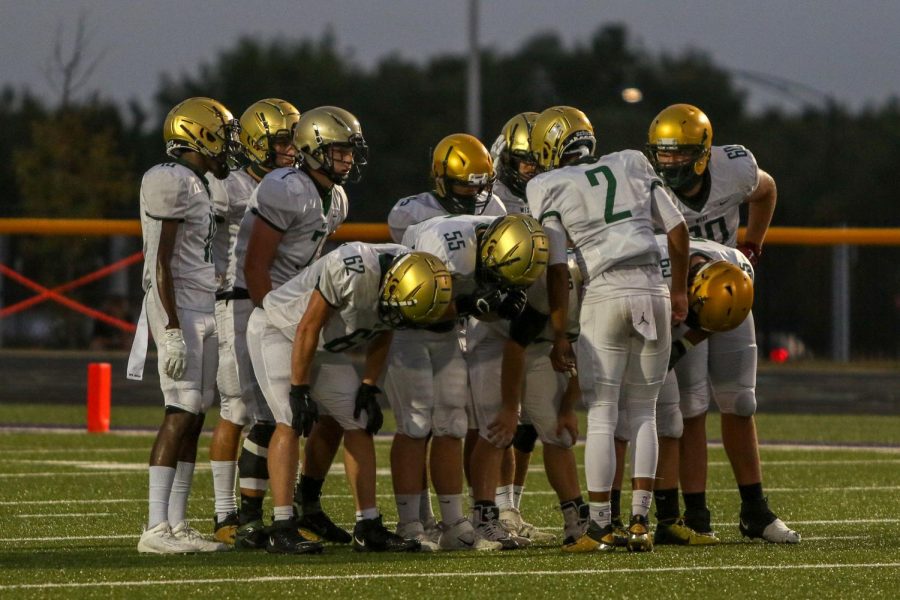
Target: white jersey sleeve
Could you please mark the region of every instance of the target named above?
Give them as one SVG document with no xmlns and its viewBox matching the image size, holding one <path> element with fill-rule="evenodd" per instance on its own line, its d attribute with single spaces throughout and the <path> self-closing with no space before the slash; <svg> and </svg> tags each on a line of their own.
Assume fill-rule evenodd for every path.
<svg viewBox="0 0 900 600">
<path fill-rule="evenodd" d="M 494 194 L 489 195 L 485 194 L 480 195 L 475 204 L 475 215 L 451 215 L 440 203 L 436 196 L 430 191 L 401 199 L 397 202 L 388 215 L 388 223 L 392 239 L 395 243 L 400 243 L 406 231 L 410 226 L 418 224 L 435 217 L 452 216 L 502 216 L 508 214 L 503 202 Z"/>
<path fill-rule="evenodd" d="M 682 212 L 692 237 L 708 239 L 722 243 L 728 246 L 735 246 L 737 242 L 737 233 L 740 222 L 740 207 L 756 189 L 759 183 L 759 169 L 755 158 L 749 150 L 739 145 L 712 146 L 708 170 L 710 178 L 708 195 L 705 202 L 699 205 L 683 200 L 678 200 L 678 207 Z"/>
<path fill-rule="evenodd" d="M 493 187 L 493 192 L 502 202 L 508 214 L 530 214 L 529 208 L 526 199 L 519 196 L 514 193 L 502 182 L 498 180 Z"/>
</svg>

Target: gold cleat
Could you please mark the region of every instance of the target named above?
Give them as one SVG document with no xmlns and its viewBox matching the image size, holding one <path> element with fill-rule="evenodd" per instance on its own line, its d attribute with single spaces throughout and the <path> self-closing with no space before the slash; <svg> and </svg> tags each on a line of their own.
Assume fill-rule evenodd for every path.
<svg viewBox="0 0 900 600">
<path fill-rule="evenodd" d="M 615 550 L 613 528 L 610 524 L 602 528 L 591 520 L 587 532 L 574 542 L 563 546 L 562 550 L 566 552 L 578 553 L 593 552 L 597 551 L 604 552 Z"/>
<path fill-rule="evenodd" d="M 683 519 L 679 518 L 674 520 L 666 520 L 658 522 L 652 542 L 656 545 L 715 545 L 721 542 L 712 532 L 706 533 L 701 533 L 694 530 L 685 524 Z"/>
<path fill-rule="evenodd" d="M 633 515 L 628 530 L 628 539 L 626 545 L 627 550 L 633 552 L 649 552 L 653 550 L 653 539 L 650 533 L 647 517 L 639 515 Z"/>
</svg>

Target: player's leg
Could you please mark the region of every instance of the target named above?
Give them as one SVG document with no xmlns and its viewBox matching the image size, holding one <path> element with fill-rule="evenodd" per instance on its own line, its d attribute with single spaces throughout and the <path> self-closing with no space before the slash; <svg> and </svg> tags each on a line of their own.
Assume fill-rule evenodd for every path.
<svg viewBox="0 0 900 600">
<path fill-rule="evenodd" d="M 344 431 L 335 419 L 327 415 L 320 415 L 319 421 L 314 426 L 304 446 L 304 458 L 299 479 L 294 491 L 294 508 L 300 527 L 329 542 L 345 544 L 351 542 L 352 538 L 348 532 L 336 525 L 323 509 L 320 502 L 321 493 L 325 479 L 342 440 Z"/>
</svg>

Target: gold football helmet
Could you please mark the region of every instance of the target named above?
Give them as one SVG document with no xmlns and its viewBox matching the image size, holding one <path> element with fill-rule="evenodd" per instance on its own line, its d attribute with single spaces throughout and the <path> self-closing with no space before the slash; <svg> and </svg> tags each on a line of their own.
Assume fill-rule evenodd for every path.
<svg viewBox="0 0 900 600">
<path fill-rule="evenodd" d="M 268 169 L 276 168 L 276 153 L 274 147 L 275 142 L 292 142 L 294 130 L 300 117 L 300 112 L 294 105 L 284 100 L 273 98 L 268 98 L 254 103 L 240 116 L 240 139 L 247 157 L 253 162 Z"/>
<path fill-rule="evenodd" d="M 497 178 L 505 184 L 516 195 L 524 197 L 526 184 L 531 177 L 523 176 L 519 171 L 520 163 L 534 164 L 531 153 L 530 145 L 531 141 L 531 132 L 538 115 L 536 112 L 522 112 L 511 118 L 504 126 L 491 149 L 491 156 L 496 166 Z"/>
<path fill-rule="evenodd" d="M 740 268 L 724 260 L 705 262 L 691 275 L 688 294 L 689 312 L 689 324 L 710 332 L 722 332 L 732 330 L 741 324 L 750 312 L 753 303 L 754 291 L 752 278 Z"/>
<path fill-rule="evenodd" d="M 548 171 L 560 167 L 573 158 L 582 158 L 593 154 L 596 146 L 593 127 L 584 112 L 569 106 L 555 106 L 545 110 L 537 117 L 532 130 L 530 147 L 533 159 L 542 171 Z"/>
<path fill-rule="evenodd" d="M 380 296 L 379 314 L 382 321 L 395 328 L 430 325 L 440 321 L 450 304 L 452 297 L 452 278 L 442 261 L 429 253 L 414 251 L 396 258 L 384 276 Z"/>
<path fill-rule="evenodd" d="M 549 239 L 538 221 L 529 215 L 521 214 L 514 214 L 496 218 L 480 237 L 478 275 L 482 283 L 490 283 L 503 287 L 528 287 L 544 273 L 548 264 L 549 256 Z"/>
<path fill-rule="evenodd" d="M 322 106 L 307 111 L 301 115 L 294 131 L 294 144 L 299 150 L 302 161 L 312 169 L 323 171 L 331 181 L 337 184 L 343 184 L 348 181 L 357 182 L 361 179 L 361 170 L 367 163 L 368 147 L 362 133 L 360 123 L 353 114 L 342 108 L 331 106 Z M 346 175 L 335 172 L 329 149 L 331 145 L 347 147 L 353 151 L 353 166 Z"/>
<path fill-rule="evenodd" d="M 175 159 L 182 151 L 191 150 L 221 162 L 226 158 L 240 151 L 239 135 L 240 125 L 229 110 L 221 103 L 213 99 L 205 97 L 193 97 L 183 101 L 170 110 L 164 122 L 163 131 L 167 154 Z"/>
<path fill-rule="evenodd" d="M 484 145 L 476 137 L 463 133 L 455 133 L 447 136 L 440 141 L 434 149 L 432 155 L 432 169 L 431 174 L 434 180 L 436 196 L 443 207 L 452 214 L 474 214 L 476 198 L 480 193 L 490 190 L 494 180 L 494 169 L 491 157 Z M 468 194 L 454 193 L 453 186 L 463 186 L 472 192 Z"/>
<path fill-rule="evenodd" d="M 713 134 L 711 123 L 705 114 L 697 107 L 687 104 L 674 104 L 661 111 L 651 123 L 648 134 L 647 154 L 654 168 L 667 185 L 676 191 L 692 187 L 706 171 L 708 163 Z"/>
</svg>

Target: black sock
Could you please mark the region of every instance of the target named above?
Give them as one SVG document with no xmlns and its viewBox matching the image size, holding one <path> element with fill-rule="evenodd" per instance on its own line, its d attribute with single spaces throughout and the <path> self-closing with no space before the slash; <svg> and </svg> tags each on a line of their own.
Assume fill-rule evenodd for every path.
<svg viewBox="0 0 900 600">
<path fill-rule="evenodd" d="M 654 490 L 654 501 L 656 505 L 656 519 L 661 522 L 665 520 L 676 520 L 680 515 L 678 497 L 678 488 L 661 490 Z"/>
<path fill-rule="evenodd" d="M 621 489 L 612 489 L 610 494 L 610 498 L 611 520 L 621 519 Z"/>
<path fill-rule="evenodd" d="M 241 494 L 241 504 L 239 514 L 239 521 L 241 525 L 258 520 L 262 520 L 263 516 L 263 497 L 254 497 L 248 496 Z"/>
<path fill-rule="evenodd" d="M 749 502 L 759 501 L 763 499 L 763 488 L 761 482 L 752 484 L 738 486 L 740 495 L 742 502 L 748 503 Z"/>
<path fill-rule="evenodd" d="M 682 493 L 684 499 L 686 511 L 703 511 L 707 510 L 705 495 L 705 492 L 698 492 L 694 493 Z"/>
<path fill-rule="evenodd" d="M 316 479 L 301 474 L 300 480 L 295 491 L 295 499 L 301 506 L 303 513 L 310 513 L 321 512 L 320 498 L 322 489 L 324 483 L 324 479 Z"/>
<path fill-rule="evenodd" d="M 485 522 L 498 519 L 499 517 L 499 510 L 495 502 L 496 501 L 484 500 L 476 500 L 473 505 L 480 517 L 481 522 Z"/>
</svg>

